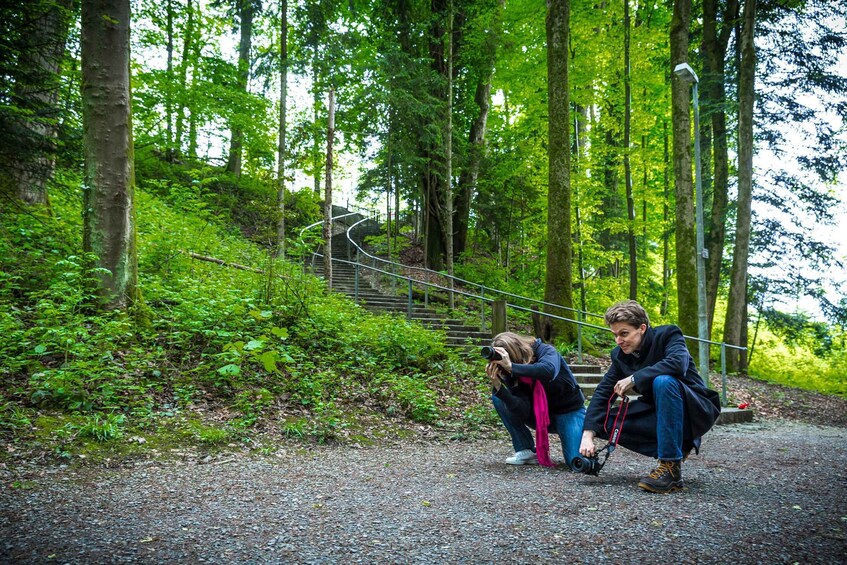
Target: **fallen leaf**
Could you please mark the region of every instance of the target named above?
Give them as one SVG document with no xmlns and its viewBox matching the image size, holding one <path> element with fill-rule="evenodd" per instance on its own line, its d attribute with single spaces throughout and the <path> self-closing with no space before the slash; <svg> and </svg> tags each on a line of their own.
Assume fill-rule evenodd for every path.
<svg viewBox="0 0 847 565">
<path fill-rule="evenodd" d="M 431 503 L 429 501 L 425 500 L 423 502 L 422 500 L 422 505 L 427 507 L 431 506 Z"/>
</svg>

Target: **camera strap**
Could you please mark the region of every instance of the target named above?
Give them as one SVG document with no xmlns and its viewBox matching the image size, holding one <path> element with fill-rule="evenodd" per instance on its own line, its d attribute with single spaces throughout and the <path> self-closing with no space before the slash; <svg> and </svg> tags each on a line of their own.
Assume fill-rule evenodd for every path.
<svg viewBox="0 0 847 565">
<path fill-rule="evenodd" d="M 618 395 L 612 394 L 609 399 L 607 405 L 606 417 L 604 421 L 604 429 L 609 435 L 609 440 L 610 452 L 617 446 L 625 419 L 629 408 L 629 397 L 621 397 L 621 404 L 614 420 L 611 432 L 608 429 L 608 421 L 610 417 L 611 408 Z"/>
</svg>

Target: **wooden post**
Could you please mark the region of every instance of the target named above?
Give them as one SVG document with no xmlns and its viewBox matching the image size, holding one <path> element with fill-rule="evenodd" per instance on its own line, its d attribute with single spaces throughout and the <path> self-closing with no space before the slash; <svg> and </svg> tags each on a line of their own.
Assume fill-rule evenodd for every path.
<svg viewBox="0 0 847 565">
<path fill-rule="evenodd" d="M 506 331 L 506 300 L 496 300 L 492 302 L 492 337 L 493 337 L 502 332 Z"/>
</svg>

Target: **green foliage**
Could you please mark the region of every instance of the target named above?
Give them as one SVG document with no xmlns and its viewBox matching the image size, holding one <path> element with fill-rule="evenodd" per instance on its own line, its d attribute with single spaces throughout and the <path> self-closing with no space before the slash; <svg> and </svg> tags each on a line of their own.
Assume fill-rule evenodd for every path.
<svg viewBox="0 0 847 565">
<path fill-rule="evenodd" d="M 371 315 L 341 296 L 327 293 L 322 282 L 303 273 L 300 266 L 275 259 L 228 228 L 217 212 L 222 203 L 209 195 L 215 185 L 199 171 L 148 163 L 149 170 L 173 175 L 159 179 L 140 179 L 136 195 L 140 278 L 149 325 L 141 326 L 124 312 L 102 313 L 93 306 L 91 258 L 80 254 L 73 177 L 64 176 L 67 190 L 53 195 L 53 217 L 0 210 L 0 275 L 5 283 L 0 290 L 0 329 L 7 338 L 1 342 L 0 433 L 26 436 L 33 429 L 64 458 L 89 441 L 113 444 L 144 429 L 152 433 L 183 419 L 200 404 L 210 403 L 226 417 L 214 425 L 200 424 L 192 416 L 178 437 L 212 447 L 239 441 L 279 420 L 282 434 L 323 442 L 334 441 L 363 426 L 354 415 L 360 401 L 382 413 L 438 426 L 445 411 L 460 409 L 445 403 L 467 369 L 451 360 L 440 336 L 400 317 Z M 193 259 L 188 252 L 273 272 L 273 276 Z M 313 212 L 314 197 L 295 196 L 307 218 Z M 34 414 L 61 414 L 55 425 Z M 241 193 L 226 205 L 239 207 L 248 194 Z"/>
</svg>

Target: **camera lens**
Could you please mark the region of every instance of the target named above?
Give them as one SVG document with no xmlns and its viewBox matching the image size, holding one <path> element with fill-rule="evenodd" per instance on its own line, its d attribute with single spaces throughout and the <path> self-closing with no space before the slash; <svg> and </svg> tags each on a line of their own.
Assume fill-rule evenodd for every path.
<svg viewBox="0 0 847 565">
<path fill-rule="evenodd" d="M 501 359 L 500 354 L 495 351 L 493 347 L 489 346 L 483 346 L 480 353 L 483 358 L 490 360 L 497 360 Z"/>
<path fill-rule="evenodd" d="M 599 462 L 596 457 L 590 458 L 579 456 L 572 459 L 571 466 L 574 471 L 585 474 L 597 474 L 599 471 Z"/>
</svg>

